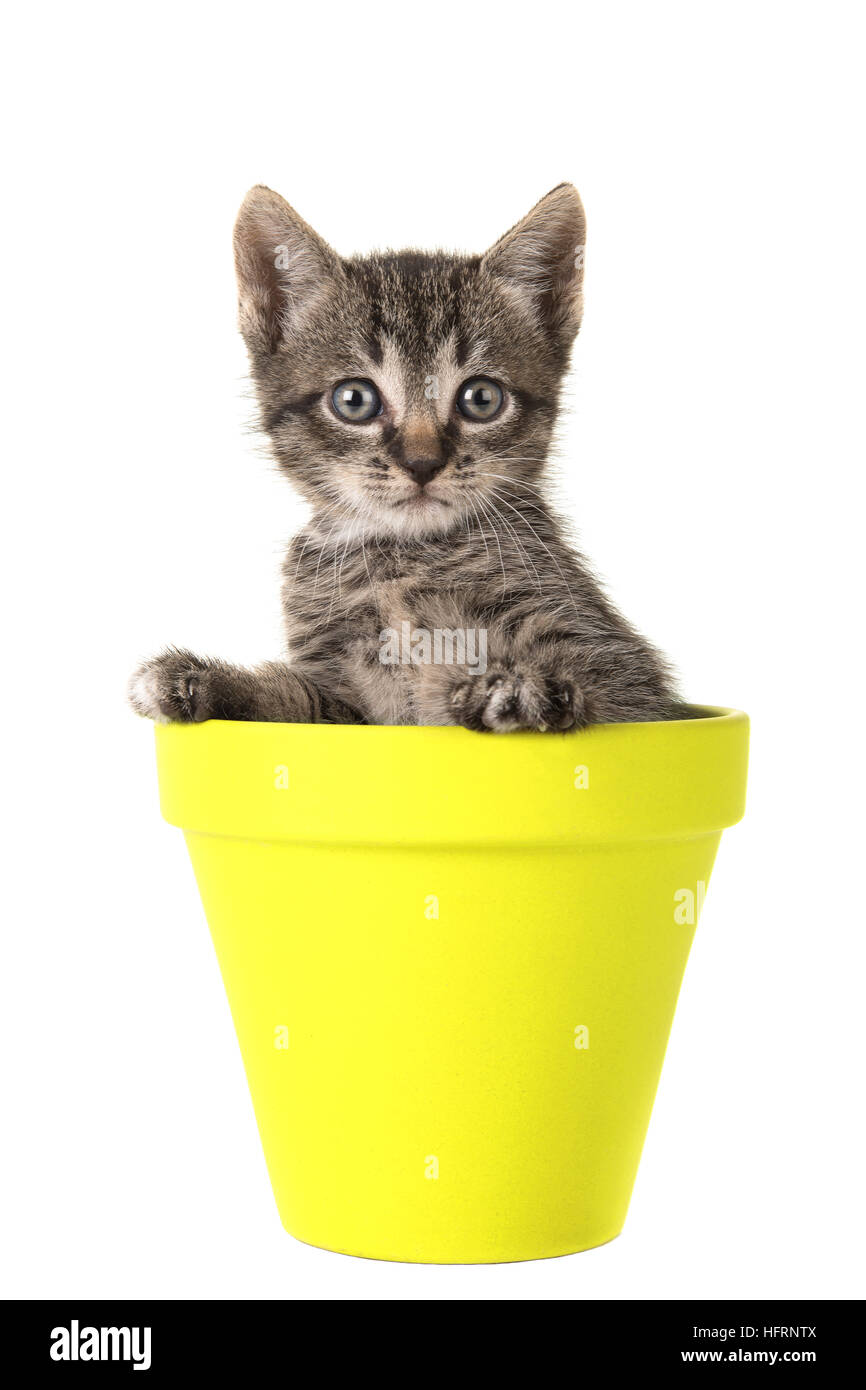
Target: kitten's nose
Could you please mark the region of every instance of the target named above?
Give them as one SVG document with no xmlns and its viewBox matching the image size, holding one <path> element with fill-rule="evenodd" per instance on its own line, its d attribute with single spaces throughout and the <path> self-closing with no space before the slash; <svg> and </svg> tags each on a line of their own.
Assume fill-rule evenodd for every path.
<svg viewBox="0 0 866 1390">
<path fill-rule="evenodd" d="M 444 462 L 436 458 L 427 457 L 402 460 L 401 467 L 413 477 L 419 486 L 423 488 L 425 484 L 444 468 Z"/>
</svg>

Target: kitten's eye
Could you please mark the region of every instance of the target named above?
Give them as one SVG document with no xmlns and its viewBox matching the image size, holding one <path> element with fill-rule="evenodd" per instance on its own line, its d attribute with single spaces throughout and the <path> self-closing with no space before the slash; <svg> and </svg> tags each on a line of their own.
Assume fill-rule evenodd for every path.
<svg viewBox="0 0 866 1390">
<path fill-rule="evenodd" d="M 475 421 L 489 421 L 500 411 L 503 400 L 503 391 L 496 382 L 486 378 L 475 378 L 464 383 L 458 391 L 456 404 L 461 413 L 468 418 Z"/>
<path fill-rule="evenodd" d="M 371 382 L 361 379 L 351 379 L 339 383 L 332 392 L 332 403 L 336 412 L 341 418 L 354 423 L 365 422 L 379 414 L 382 409 L 382 401 L 376 389 Z"/>
</svg>

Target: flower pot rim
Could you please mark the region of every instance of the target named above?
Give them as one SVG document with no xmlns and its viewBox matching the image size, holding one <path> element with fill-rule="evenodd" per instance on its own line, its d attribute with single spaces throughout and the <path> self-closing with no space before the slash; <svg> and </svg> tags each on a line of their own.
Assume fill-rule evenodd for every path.
<svg viewBox="0 0 866 1390">
<path fill-rule="evenodd" d="M 311 725 L 226 721 L 156 726 L 161 805 L 165 819 L 188 832 L 271 842 L 469 848 L 474 845 L 574 847 L 586 843 L 677 838 L 718 833 L 741 818 L 744 808 L 749 721 L 742 711 L 710 706 L 690 706 L 691 718 L 676 721 L 599 725 L 565 734 L 480 735 L 457 727 Z"/>
<path fill-rule="evenodd" d="M 256 727 L 270 730 L 281 729 L 306 729 L 316 738 L 380 735 L 383 731 L 402 737 L 464 738 L 468 732 L 473 740 L 479 735 L 456 726 L 414 725 L 346 724 L 234 720 L 210 719 L 202 723 L 209 725 L 224 725 L 237 729 Z M 686 701 L 682 707 L 689 712 L 687 717 L 677 720 L 631 721 L 593 725 L 592 729 L 612 730 L 617 729 L 641 730 L 692 724 L 697 720 L 719 722 L 749 720 L 745 712 L 733 707 L 696 704 Z M 577 729 L 563 734 L 551 733 L 524 732 L 493 736 L 502 747 L 522 739 L 571 739 L 585 737 L 590 729 Z M 202 726 L 198 724 L 159 724 L 156 729 L 191 730 Z"/>
</svg>

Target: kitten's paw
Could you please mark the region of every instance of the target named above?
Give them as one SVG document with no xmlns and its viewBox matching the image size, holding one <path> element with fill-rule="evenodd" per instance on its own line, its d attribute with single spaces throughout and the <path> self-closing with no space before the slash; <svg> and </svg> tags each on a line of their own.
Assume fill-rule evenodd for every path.
<svg viewBox="0 0 866 1390">
<path fill-rule="evenodd" d="M 133 674 L 128 687 L 129 701 L 136 712 L 157 722 L 200 722 L 211 717 L 206 687 L 207 683 L 208 663 L 190 652 L 181 650 L 170 650 L 146 662 Z"/>
<path fill-rule="evenodd" d="M 495 672 L 483 677 L 468 678 L 456 686 L 451 697 L 451 707 L 457 724 L 478 731 L 510 732 L 519 730 L 550 731 L 563 732 L 585 723 L 582 692 L 570 682 L 544 674 L 523 675 L 507 672 Z"/>
</svg>

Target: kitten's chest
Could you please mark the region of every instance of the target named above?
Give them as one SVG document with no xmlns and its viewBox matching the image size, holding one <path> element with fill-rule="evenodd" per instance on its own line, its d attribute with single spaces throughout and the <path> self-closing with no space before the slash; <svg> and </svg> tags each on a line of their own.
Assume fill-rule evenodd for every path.
<svg viewBox="0 0 866 1390">
<path fill-rule="evenodd" d="M 344 691 L 372 722 L 391 725 L 416 722 L 416 694 L 421 672 L 413 639 L 419 631 L 456 626 L 458 606 L 448 594 L 428 585 L 419 567 L 395 576 L 383 575 L 370 565 L 353 571 L 348 582 L 345 567 L 338 583 L 330 571 L 328 584 L 314 593 L 286 592 L 286 617 L 290 652 L 293 660 L 313 660 L 322 679 Z"/>
<path fill-rule="evenodd" d="M 342 686 L 351 692 L 369 720 L 376 723 L 393 725 L 414 722 L 414 695 L 418 672 L 411 660 L 403 661 L 398 636 L 414 629 L 417 621 L 417 604 L 413 602 L 412 583 L 405 578 L 369 582 L 343 598 L 340 615 L 338 643 L 334 651 L 334 660 Z"/>
<path fill-rule="evenodd" d="M 292 660 L 313 661 L 321 677 L 353 697 L 372 721 L 384 724 L 414 723 L 417 687 L 424 674 L 418 659 L 417 633 L 429 633 L 431 642 L 436 632 L 465 626 L 468 594 L 464 562 L 458 554 L 423 551 L 383 552 L 368 544 L 363 551 L 304 557 L 296 575 L 287 564 L 284 594 L 286 626 Z"/>
<path fill-rule="evenodd" d="M 284 573 L 283 601 L 289 631 L 301 635 L 312 628 L 342 629 L 348 641 L 367 644 L 378 641 L 382 629 L 427 625 L 461 611 L 461 590 L 466 589 L 457 557 L 437 557 L 436 563 L 422 551 L 395 556 L 368 544 L 364 549 L 342 554 L 339 550 L 302 557 L 302 563 L 293 569 L 291 551 Z"/>
</svg>

